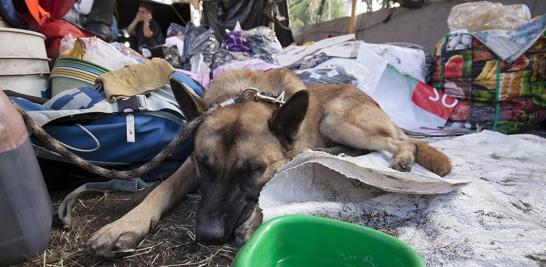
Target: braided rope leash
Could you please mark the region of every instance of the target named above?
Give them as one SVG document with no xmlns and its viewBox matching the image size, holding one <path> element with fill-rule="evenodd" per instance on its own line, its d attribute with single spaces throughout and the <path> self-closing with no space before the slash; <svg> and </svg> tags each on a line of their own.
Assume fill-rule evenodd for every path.
<svg viewBox="0 0 546 267">
<path fill-rule="evenodd" d="M 187 124 L 185 129 L 181 132 L 172 140 L 150 161 L 134 169 L 121 171 L 122 170 L 117 170 L 107 169 L 89 162 L 69 150 L 57 140 L 52 137 L 35 122 L 22 108 L 15 104 L 14 105 L 22 116 L 25 124 L 31 133 L 35 135 L 37 139 L 47 146 L 51 150 L 59 154 L 67 159 L 71 162 L 85 170 L 98 175 L 101 176 L 112 179 L 130 179 L 139 177 L 155 168 L 166 158 L 172 153 L 176 146 L 191 135 L 191 134 L 204 120 L 208 116 L 217 109 L 213 107 Z"/>
</svg>

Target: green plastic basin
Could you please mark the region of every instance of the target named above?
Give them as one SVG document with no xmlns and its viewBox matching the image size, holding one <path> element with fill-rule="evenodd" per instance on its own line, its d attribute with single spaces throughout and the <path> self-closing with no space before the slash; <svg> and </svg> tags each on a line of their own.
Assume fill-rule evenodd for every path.
<svg viewBox="0 0 546 267">
<path fill-rule="evenodd" d="M 391 266 L 420 267 L 425 265 L 423 259 L 408 245 L 393 237 L 370 228 L 335 220 L 320 217 L 295 215 L 275 218 L 263 224 L 258 229 L 246 245 L 240 250 L 233 263 L 232 267 L 314 267 Z"/>
<path fill-rule="evenodd" d="M 60 76 L 50 75 L 50 78 L 52 86 L 52 97 L 66 90 L 83 87 L 86 86 L 93 86 L 93 83 L 91 83 L 82 79 L 80 79 L 76 77 L 72 77 Z"/>
</svg>

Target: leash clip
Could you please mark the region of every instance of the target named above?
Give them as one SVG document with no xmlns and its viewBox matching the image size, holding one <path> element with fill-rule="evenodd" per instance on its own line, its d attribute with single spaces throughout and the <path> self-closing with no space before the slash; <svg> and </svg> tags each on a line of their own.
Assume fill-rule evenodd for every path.
<svg viewBox="0 0 546 267">
<path fill-rule="evenodd" d="M 224 101 L 219 104 L 215 105 L 217 108 L 226 106 L 245 101 L 258 101 L 271 103 L 279 106 L 283 105 L 286 101 L 285 100 L 285 91 L 282 91 L 278 96 L 274 97 L 267 95 L 263 93 L 258 89 L 253 87 L 248 88 L 243 90 L 233 97 L 228 99 Z"/>
<path fill-rule="evenodd" d="M 285 99 L 285 91 L 282 91 L 278 96 L 274 97 L 264 94 L 258 89 L 253 87 L 246 88 L 248 89 L 243 90 L 241 94 L 243 99 L 249 99 L 258 100 L 263 102 L 267 102 L 281 106 L 282 105 L 286 102 Z"/>
</svg>

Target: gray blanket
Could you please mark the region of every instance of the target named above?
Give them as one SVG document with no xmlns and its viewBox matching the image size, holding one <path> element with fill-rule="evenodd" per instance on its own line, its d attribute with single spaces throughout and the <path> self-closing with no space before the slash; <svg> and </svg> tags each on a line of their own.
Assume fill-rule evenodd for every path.
<svg viewBox="0 0 546 267">
<path fill-rule="evenodd" d="M 540 266 L 546 264 L 546 139 L 532 135 L 505 135 L 495 132 L 485 131 L 480 133 L 439 141 L 431 144 L 443 151 L 451 158 L 454 168 L 453 173 L 443 179 L 416 165 L 410 174 L 397 172 L 388 168 L 389 155 L 378 152 L 358 157 L 334 156 L 323 152 L 309 151 L 302 154 L 286 165 L 264 188 L 260 197 L 260 205 L 263 210 L 265 219 L 288 214 L 313 214 L 348 221 L 381 230 L 395 236 L 409 244 L 419 252 L 430 266 Z"/>
</svg>

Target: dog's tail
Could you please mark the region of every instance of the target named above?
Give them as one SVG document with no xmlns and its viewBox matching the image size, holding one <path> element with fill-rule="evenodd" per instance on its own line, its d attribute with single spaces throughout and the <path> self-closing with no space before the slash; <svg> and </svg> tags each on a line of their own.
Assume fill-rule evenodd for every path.
<svg viewBox="0 0 546 267">
<path fill-rule="evenodd" d="M 441 176 L 444 176 L 450 173 L 452 169 L 451 163 L 448 157 L 440 151 L 421 141 L 411 139 L 412 143 L 416 146 L 416 152 L 415 154 L 416 158 L 416 162 L 427 169 Z"/>
</svg>

